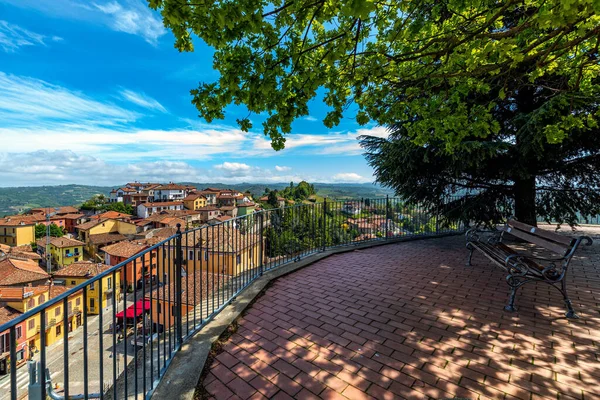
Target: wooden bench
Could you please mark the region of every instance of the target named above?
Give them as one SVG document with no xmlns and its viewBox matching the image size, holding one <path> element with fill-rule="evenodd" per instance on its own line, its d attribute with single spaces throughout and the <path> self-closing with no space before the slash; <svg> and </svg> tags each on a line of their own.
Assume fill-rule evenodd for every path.
<svg viewBox="0 0 600 400">
<path fill-rule="evenodd" d="M 586 236 L 574 237 L 569 237 L 531 226 L 510 218 L 504 227 L 496 231 L 483 231 L 475 229 L 468 230 L 466 234 L 466 246 L 469 251 L 466 265 L 470 266 L 474 250 L 478 250 L 495 264 L 507 272 L 506 280 L 510 288 L 509 303 L 503 308 L 510 312 L 517 310 L 514 305 L 516 293 L 520 287 L 529 282 L 539 281 L 547 283 L 559 290 L 563 296 L 567 311 L 565 315 L 569 318 L 578 318 L 569 299 L 566 286 L 566 280 L 569 264 L 574 254 L 583 241 L 586 245 L 592 245 L 592 239 Z M 539 257 L 532 254 L 526 254 L 517 252 L 503 243 L 505 234 L 509 234 L 523 241 L 543 248 L 557 255 L 556 258 Z"/>
</svg>

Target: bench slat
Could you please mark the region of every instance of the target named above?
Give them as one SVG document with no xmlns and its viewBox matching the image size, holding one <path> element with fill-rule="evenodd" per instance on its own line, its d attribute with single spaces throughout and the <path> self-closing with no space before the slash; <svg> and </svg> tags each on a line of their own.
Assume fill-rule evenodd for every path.
<svg viewBox="0 0 600 400">
<path fill-rule="evenodd" d="M 514 227 L 518 229 L 535 235 L 554 242 L 560 243 L 568 247 L 572 246 L 573 238 L 551 232 L 531 226 L 513 219 L 512 219 L 507 222 L 508 226 Z"/>
<path fill-rule="evenodd" d="M 526 241 L 544 248 L 562 256 L 566 254 L 568 247 L 565 246 L 528 233 L 522 231 L 513 227 L 508 226 L 508 227 L 503 228 L 506 232 L 518 238 L 522 239 Z"/>
</svg>

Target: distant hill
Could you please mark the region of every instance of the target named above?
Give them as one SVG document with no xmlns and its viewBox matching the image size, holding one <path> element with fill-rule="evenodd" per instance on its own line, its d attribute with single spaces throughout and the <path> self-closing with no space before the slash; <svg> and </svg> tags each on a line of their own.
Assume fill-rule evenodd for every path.
<svg viewBox="0 0 600 400">
<path fill-rule="evenodd" d="M 97 194 L 109 194 L 113 187 L 78 185 L 60 185 L 58 186 L 16 187 L 0 187 L 0 216 L 18 213 L 34 207 L 48 207 L 68 205 L 77 205 Z M 392 192 L 372 184 L 340 184 L 314 183 L 318 195 L 336 199 L 382 197 Z M 266 188 L 279 190 L 289 185 L 285 183 L 270 184 L 244 183 L 235 184 L 180 182 L 190 184 L 202 189 L 208 187 L 230 188 L 244 192 L 248 191 L 254 195 L 261 195 Z"/>
</svg>

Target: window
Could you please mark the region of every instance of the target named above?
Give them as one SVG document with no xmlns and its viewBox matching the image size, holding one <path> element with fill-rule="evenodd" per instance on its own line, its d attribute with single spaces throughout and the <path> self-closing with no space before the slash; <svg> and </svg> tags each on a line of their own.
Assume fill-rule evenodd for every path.
<svg viewBox="0 0 600 400">
<path fill-rule="evenodd" d="M 32 308 L 35 307 L 35 300 L 32 298 L 28 300 L 27 306 L 28 308 Z"/>
<path fill-rule="evenodd" d="M 55 310 L 55 317 L 57 317 L 61 315 L 61 307 L 57 307 Z"/>
<path fill-rule="evenodd" d="M 209 260 L 209 255 L 207 250 L 205 253 L 204 259 L 206 260 L 204 261 L 207 261 Z"/>
<path fill-rule="evenodd" d="M 22 328 L 21 326 L 17 326 L 16 329 L 16 339 L 20 339 L 22 336 Z"/>
<path fill-rule="evenodd" d="M 107 279 L 107 287 L 109 290 L 112 289 L 112 278 L 110 277 L 108 278 Z"/>
<path fill-rule="evenodd" d="M 76 285 L 76 281 L 72 280 L 71 283 L 71 285 Z"/>
<path fill-rule="evenodd" d="M 76 301 L 76 306 L 79 306 L 80 304 L 80 298 L 77 298 Z"/>
<path fill-rule="evenodd" d="M 89 285 L 89 290 L 94 290 L 95 288 L 95 280 L 93 283 L 92 281 Z"/>
<path fill-rule="evenodd" d="M 194 260 L 194 252 L 193 250 L 189 250 L 188 260 Z"/>
<path fill-rule="evenodd" d="M 24 358 L 24 349 L 21 349 L 21 350 L 17 352 L 17 361 L 22 361 Z"/>
<path fill-rule="evenodd" d="M 35 327 L 35 321 L 36 320 L 32 319 L 28 321 L 28 328 L 29 330 L 33 330 Z"/>
<path fill-rule="evenodd" d="M 236 261 L 238 265 L 241 263 L 241 255 L 237 255 L 236 257 Z"/>
<path fill-rule="evenodd" d="M 95 300 L 94 298 L 90 298 L 90 307 L 92 310 L 95 309 Z"/>
<path fill-rule="evenodd" d="M 38 304 L 41 304 L 45 302 L 45 295 L 43 294 L 41 295 L 40 295 Z"/>
<path fill-rule="evenodd" d="M 72 312 L 72 302 L 69 301 L 68 304 L 68 314 L 69 316 Z"/>
<path fill-rule="evenodd" d="M 61 334 L 61 325 L 57 325 L 56 328 L 56 336 L 62 335 Z"/>
</svg>

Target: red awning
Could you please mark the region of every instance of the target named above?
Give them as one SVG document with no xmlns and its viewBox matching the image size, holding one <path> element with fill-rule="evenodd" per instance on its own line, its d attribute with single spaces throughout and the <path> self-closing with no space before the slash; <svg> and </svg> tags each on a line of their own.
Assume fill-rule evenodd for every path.
<svg viewBox="0 0 600 400">
<path fill-rule="evenodd" d="M 122 311 L 116 314 L 116 318 L 122 319 L 124 315 L 128 318 L 132 318 L 140 316 L 144 312 L 150 310 L 150 300 L 139 300 L 138 302 L 131 306 L 126 309 L 125 313 Z"/>
</svg>

